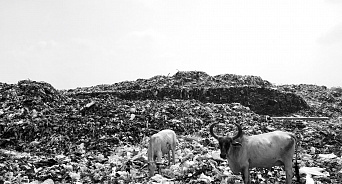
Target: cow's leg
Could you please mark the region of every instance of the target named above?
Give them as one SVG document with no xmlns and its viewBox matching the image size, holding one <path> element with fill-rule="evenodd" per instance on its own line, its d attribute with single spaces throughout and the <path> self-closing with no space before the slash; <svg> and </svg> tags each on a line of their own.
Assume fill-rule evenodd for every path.
<svg viewBox="0 0 342 184">
<path fill-rule="evenodd" d="M 288 159 L 284 161 L 284 167 L 286 174 L 286 184 L 291 184 L 292 182 L 293 175 L 292 166 L 293 166 L 292 162 L 292 158 L 290 159 Z"/>
<path fill-rule="evenodd" d="M 242 176 L 244 183 L 245 184 L 251 184 L 250 175 L 249 171 L 249 167 L 244 167 L 242 170 Z"/>
<path fill-rule="evenodd" d="M 161 170 L 162 158 L 162 152 L 160 151 L 158 151 L 157 154 L 156 162 L 158 169 L 159 174 L 161 174 Z"/>
<path fill-rule="evenodd" d="M 173 165 L 175 165 L 175 147 L 172 147 L 172 157 Z"/>
</svg>

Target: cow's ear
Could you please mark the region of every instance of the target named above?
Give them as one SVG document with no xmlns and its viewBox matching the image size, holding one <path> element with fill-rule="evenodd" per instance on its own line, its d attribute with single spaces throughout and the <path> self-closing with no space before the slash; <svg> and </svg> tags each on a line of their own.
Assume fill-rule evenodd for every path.
<svg viewBox="0 0 342 184">
<path fill-rule="evenodd" d="M 234 147 L 238 146 L 242 146 L 242 144 L 238 142 L 232 142 L 232 146 L 236 146 Z"/>
</svg>

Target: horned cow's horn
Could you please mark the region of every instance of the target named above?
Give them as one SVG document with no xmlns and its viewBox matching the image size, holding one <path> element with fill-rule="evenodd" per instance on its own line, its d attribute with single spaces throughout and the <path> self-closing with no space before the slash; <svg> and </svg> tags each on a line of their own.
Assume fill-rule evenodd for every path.
<svg viewBox="0 0 342 184">
<path fill-rule="evenodd" d="M 210 127 L 210 132 L 211 136 L 215 138 L 216 139 L 218 139 L 220 137 L 216 135 L 213 131 L 213 128 L 219 123 L 213 123 Z"/>
<path fill-rule="evenodd" d="M 238 132 L 232 139 L 234 140 L 240 137 L 241 137 L 242 133 L 242 129 L 240 125 L 236 123 L 232 123 L 237 127 L 238 131 Z"/>
</svg>

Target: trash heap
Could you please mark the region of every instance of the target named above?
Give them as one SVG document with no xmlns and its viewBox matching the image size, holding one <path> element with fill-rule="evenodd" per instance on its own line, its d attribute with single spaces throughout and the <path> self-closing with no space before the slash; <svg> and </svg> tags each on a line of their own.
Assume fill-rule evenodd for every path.
<svg viewBox="0 0 342 184">
<path fill-rule="evenodd" d="M 342 125 L 335 118 L 328 121 L 274 121 L 268 116 L 282 112 L 288 115 L 300 115 L 341 117 L 341 96 L 339 91 L 313 85 L 300 85 L 274 86 L 258 77 L 231 75 L 210 76 L 203 72 L 194 72 L 179 72 L 172 76 L 156 76 L 149 79 L 141 79 L 109 85 L 99 85 L 94 87 L 73 89 L 60 91 L 47 83 L 27 80 L 20 81 L 16 84 L 0 83 L 0 181 L 22 182 L 30 180 L 66 183 L 77 182 L 89 183 L 120 182 L 133 182 L 146 183 L 151 181 L 146 176 L 146 150 L 148 137 L 158 130 L 172 128 L 178 135 L 198 137 L 192 142 L 182 140 L 176 156 L 181 159 L 181 165 L 164 169 L 164 175 L 183 183 L 198 183 L 241 182 L 241 177 L 233 175 L 225 163 L 217 157 L 217 142 L 209 135 L 208 127 L 213 121 L 227 124 L 235 122 L 241 124 L 246 135 L 253 135 L 278 130 L 296 132 L 300 141 L 299 155 L 301 167 L 324 167 L 330 175 L 314 179 L 324 183 L 332 183 L 336 182 L 342 167 L 341 146 Z M 261 170 L 251 170 L 253 181 L 260 182 L 265 180 L 284 183 L 283 169 L 276 168 L 266 174 Z M 227 132 L 228 126 L 216 132 L 223 135 L 233 134 L 232 128 Z M 153 180 L 165 180 L 168 178 L 160 177 Z M 15 150 L 18 152 L 10 152 L 5 150 Z"/>
<path fill-rule="evenodd" d="M 38 112 L 44 114 L 48 114 L 49 110 L 57 108 L 66 100 L 66 97 L 62 95 L 55 89 L 49 84 L 44 82 L 39 82 L 28 80 L 23 80 L 18 82 L 18 84 L 12 84 L 0 83 L 0 99 L 1 105 L 0 114 L 0 118 L 4 118 L 8 120 L 23 118 L 29 118 L 38 116 Z"/>
<path fill-rule="evenodd" d="M 276 88 L 281 91 L 288 92 L 295 94 L 301 97 L 306 101 L 310 108 L 303 110 L 299 111 L 298 114 L 304 116 L 324 116 L 328 117 L 335 118 L 342 116 L 342 88 L 334 87 L 329 89 L 325 86 L 321 86 L 305 84 L 298 85 L 280 85 Z"/>
<path fill-rule="evenodd" d="M 226 74 L 211 76 L 204 72 L 198 71 L 180 71 L 171 76 L 167 76 L 159 75 L 152 77 L 149 79 L 138 79 L 135 81 L 125 81 L 109 85 L 104 85 L 104 84 L 91 87 L 78 88 L 74 90 L 69 90 L 70 93 L 72 93 L 102 91 L 131 90 L 153 89 L 158 88 L 199 88 L 218 87 L 224 88 L 236 86 L 252 86 L 267 87 L 271 87 L 272 85 L 269 81 L 263 80 L 260 76 L 242 75 L 230 74 Z"/>
<path fill-rule="evenodd" d="M 219 104 L 230 103 L 239 103 L 249 108 L 253 111 L 259 114 L 270 115 L 284 115 L 296 112 L 304 109 L 308 109 L 309 107 L 302 97 L 290 92 L 280 91 L 276 88 L 272 87 L 270 82 L 263 80 L 259 77 L 253 76 L 242 76 L 230 74 L 223 75 L 219 75 L 212 77 L 203 72 L 191 71 L 189 72 L 178 72 L 171 77 L 161 76 L 157 76 L 147 80 L 139 79 L 134 81 L 118 83 L 113 85 L 100 85 L 93 88 L 79 88 L 73 91 L 68 90 L 67 94 L 73 97 L 80 98 L 97 97 L 104 97 L 109 95 L 128 100 L 153 100 L 174 99 L 189 100 L 194 99 L 206 103 L 215 103 Z"/>
<path fill-rule="evenodd" d="M 2 83 L 0 87 L 2 105 L 0 108 L 0 146 L 12 146 L 17 150 L 22 150 L 29 151 L 37 148 L 30 146 L 37 141 L 44 146 L 40 147 L 38 151 L 42 151 L 50 153 L 58 153 L 71 151 L 70 142 L 75 144 L 85 143 L 89 149 L 100 149 L 104 151 L 111 149 L 112 146 L 126 143 L 130 144 L 140 142 L 144 136 L 149 136 L 156 130 L 171 128 L 180 133 L 193 133 L 198 131 L 217 119 L 228 120 L 232 120 L 228 117 L 235 117 L 234 121 L 256 123 L 256 120 L 260 119 L 260 115 L 256 114 L 248 108 L 237 103 L 229 104 L 224 104 L 204 103 L 194 100 L 181 100 L 177 99 L 155 100 L 131 100 L 121 99 L 111 95 L 98 97 L 84 98 L 74 98 L 66 96 L 64 92 L 56 90 L 48 83 L 26 80 L 17 82 L 19 84 L 6 84 Z"/>
<path fill-rule="evenodd" d="M 63 115 L 61 112 L 67 113 L 68 107 L 65 108 L 65 103 L 70 100 L 65 96 L 63 95 L 51 85 L 45 82 L 39 82 L 28 80 L 23 80 L 15 84 L 0 83 L 0 100 L 1 104 L 0 109 L 0 146 L 5 146 L 10 145 L 14 146 L 18 149 L 21 149 L 21 145 L 25 145 L 25 143 L 38 139 L 38 140 L 45 139 L 49 139 L 52 134 L 48 133 L 52 127 L 49 125 L 56 123 L 56 119 L 60 119 L 59 117 Z"/>
<path fill-rule="evenodd" d="M 136 90 L 156 89 L 165 88 L 185 88 L 189 89 L 194 88 L 203 88 L 216 87 L 227 88 L 235 86 L 249 86 L 272 87 L 271 83 L 256 76 L 245 76 L 232 74 L 228 74 L 213 76 L 208 75 L 204 72 L 196 71 L 180 71 L 172 76 L 167 76 L 159 75 L 152 77 L 149 79 L 138 79 L 135 81 L 125 81 L 109 85 L 104 84 L 95 86 L 72 89 L 65 91 L 69 94 L 75 94 L 89 92 L 115 91 Z"/>
<path fill-rule="evenodd" d="M 220 83 L 224 83 L 227 85 L 236 86 L 243 85 L 254 86 L 269 87 L 273 85 L 268 81 L 262 79 L 261 77 L 257 76 L 245 75 L 227 74 L 221 74 L 223 75 L 218 75 L 214 76 L 215 79 L 220 81 Z"/>
</svg>

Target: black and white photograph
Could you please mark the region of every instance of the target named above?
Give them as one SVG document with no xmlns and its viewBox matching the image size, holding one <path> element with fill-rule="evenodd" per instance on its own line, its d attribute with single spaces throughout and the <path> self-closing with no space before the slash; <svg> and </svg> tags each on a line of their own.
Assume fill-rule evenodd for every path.
<svg viewBox="0 0 342 184">
<path fill-rule="evenodd" d="M 0 184 L 89 184 L 93 183 L 116 184 L 274 184 L 342 184 L 342 0 L 125 0 L 0 0 Z"/>
</svg>

